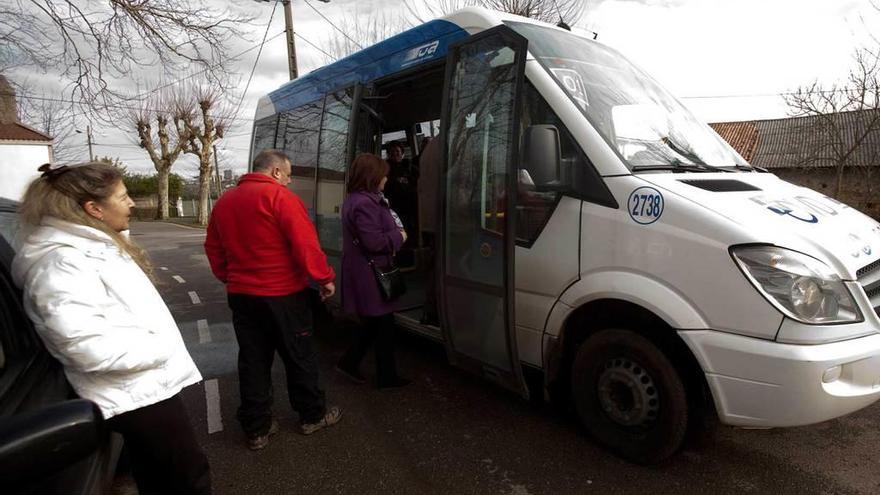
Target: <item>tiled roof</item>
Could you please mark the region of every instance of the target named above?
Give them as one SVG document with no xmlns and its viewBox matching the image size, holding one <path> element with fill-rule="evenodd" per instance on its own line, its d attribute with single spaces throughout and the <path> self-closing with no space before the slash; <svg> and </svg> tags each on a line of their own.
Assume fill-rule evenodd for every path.
<svg viewBox="0 0 880 495">
<path fill-rule="evenodd" d="M 767 120 L 710 124 L 719 134 L 753 165 L 769 168 L 831 167 L 836 165 L 834 149 L 855 150 L 849 161 L 850 166 L 880 166 L 880 109 L 844 112 L 822 116 L 813 116 Z M 749 128 L 755 129 L 754 134 L 750 134 Z M 827 132 L 830 128 L 839 132 Z M 859 138 L 862 143 L 857 145 Z"/>
<path fill-rule="evenodd" d="M 52 143 L 52 138 L 21 123 L 11 123 L 9 124 L 0 124 L 0 140 L 31 141 L 47 142 Z"/>
<path fill-rule="evenodd" d="M 751 163 L 758 144 L 758 134 L 755 122 L 729 122 L 727 123 L 714 123 L 709 125 L 735 149 L 739 152 L 742 157 Z"/>
</svg>

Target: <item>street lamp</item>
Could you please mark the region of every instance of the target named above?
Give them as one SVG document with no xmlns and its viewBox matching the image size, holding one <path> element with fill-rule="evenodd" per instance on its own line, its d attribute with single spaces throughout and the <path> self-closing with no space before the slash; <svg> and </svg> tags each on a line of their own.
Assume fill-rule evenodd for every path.
<svg viewBox="0 0 880 495">
<path fill-rule="evenodd" d="M 281 1 L 284 8 L 288 49 L 289 67 L 289 72 L 290 80 L 295 80 L 298 76 L 298 71 L 297 67 L 295 43 L 293 27 L 291 0 L 256 0 L 254 1 L 268 3 L 274 1 Z M 329 3 L 331 0 L 317 0 L 323 3 Z"/>
</svg>

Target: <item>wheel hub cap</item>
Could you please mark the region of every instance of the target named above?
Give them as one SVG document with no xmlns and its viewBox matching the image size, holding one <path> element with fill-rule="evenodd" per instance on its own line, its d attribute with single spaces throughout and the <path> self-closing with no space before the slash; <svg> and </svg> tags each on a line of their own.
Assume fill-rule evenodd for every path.
<svg viewBox="0 0 880 495">
<path fill-rule="evenodd" d="M 599 402 L 603 410 L 614 422 L 626 426 L 648 426 L 656 419 L 660 405 L 658 392 L 652 378 L 642 366 L 626 358 L 615 358 L 606 362 L 599 376 L 597 389 Z"/>
</svg>

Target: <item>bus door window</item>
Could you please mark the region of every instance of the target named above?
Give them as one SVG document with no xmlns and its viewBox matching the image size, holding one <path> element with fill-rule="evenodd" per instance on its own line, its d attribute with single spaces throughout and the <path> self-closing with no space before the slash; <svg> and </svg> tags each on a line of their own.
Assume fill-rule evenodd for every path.
<svg viewBox="0 0 880 495">
<path fill-rule="evenodd" d="M 345 174 L 347 167 L 348 133 L 350 120 L 352 113 L 352 88 L 327 95 L 325 102 L 323 119 L 321 124 L 320 145 L 317 180 L 317 211 L 316 226 L 321 245 L 327 252 L 342 252 L 341 206 L 345 195 Z"/>
<path fill-rule="evenodd" d="M 462 62 L 475 65 L 452 75 L 456 91 L 451 106 L 448 141 L 446 258 L 455 261 L 447 265 L 447 274 L 480 281 L 490 285 L 499 283 L 497 276 L 501 271 L 506 203 L 506 191 L 508 162 L 513 144 L 510 130 L 514 112 L 512 95 L 515 90 L 515 52 L 507 47 L 479 53 L 483 47 L 476 45 L 465 50 L 477 52 Z"/>
</svg>

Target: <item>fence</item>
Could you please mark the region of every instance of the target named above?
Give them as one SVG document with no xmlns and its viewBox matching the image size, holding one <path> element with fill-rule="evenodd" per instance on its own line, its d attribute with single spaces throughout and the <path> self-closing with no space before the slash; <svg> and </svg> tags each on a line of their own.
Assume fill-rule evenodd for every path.
<svg viewBox="0 0 880 495">
<path fill-rule="evenodd" d="M 182 199 L 171 203 L 169 209 L 169 214 L 170 218 L 189 217 L 193 218 L 197 216 L 198 208 L 198 199 Z M 152 220 L 156 218 L 158 208 L 154 197 L 152 200 L 145 198 L 135 198 L 136 205 L 132 209 L 132 217 L 141 220 Z M 208 203 L 208 211 L 210 215 L 215 199 L 209 198 Z"/>
</svg>

